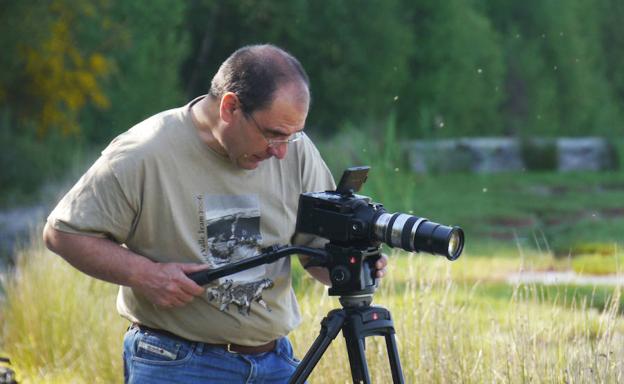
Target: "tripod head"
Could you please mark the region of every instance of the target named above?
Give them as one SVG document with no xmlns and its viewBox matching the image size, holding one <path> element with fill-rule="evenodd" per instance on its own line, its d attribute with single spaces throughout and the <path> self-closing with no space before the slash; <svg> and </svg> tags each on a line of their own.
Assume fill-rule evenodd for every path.
<svg viewBox="0 0 624 384">
<path fill-rule="evenodd" d="M 331 242 L 325 245 L 325 259 L 314 258 L 304 267 L 320 266 L 327 269 L 331 280 L 332 286 L 329 290 L 329 295 L 334 296 L 348 296 L 353 297 L 372 296 L 377 287 L 378 283 L 375 273 L 375 264 L 381 255 L 380 247 L 372 245 L 370 246 L 343 246 Z"/>
</svg>

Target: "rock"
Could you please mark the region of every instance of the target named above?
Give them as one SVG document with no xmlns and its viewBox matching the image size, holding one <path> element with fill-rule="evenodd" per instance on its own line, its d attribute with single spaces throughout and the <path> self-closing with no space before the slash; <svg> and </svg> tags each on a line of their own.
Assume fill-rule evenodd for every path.
<svg viewBox="0 0 624 384">
<path fill-rule="evenodd" d="M 521 170 L 524 166 L 521 155 L 520 146 L 517 140 L 506 138 L 489 138 L 467 139 L 434 140 L 412 142 L 408 148 L 408 156 L 412 170 L 421 173 L 430 171 L 437 172 L 456 172 L 467 171 L 479 173 L 491 173 L 495 172 Z"/>
<path fill-rule="evenodd" d="M 558 165 L 558 170 L 563 171 L 596 171 L 616 168 L 616 162 L 614 154 L 615 151 L 605 138 L 588 137 L 586 138 L 559 138 L 557 141 Z"/>
</svg>

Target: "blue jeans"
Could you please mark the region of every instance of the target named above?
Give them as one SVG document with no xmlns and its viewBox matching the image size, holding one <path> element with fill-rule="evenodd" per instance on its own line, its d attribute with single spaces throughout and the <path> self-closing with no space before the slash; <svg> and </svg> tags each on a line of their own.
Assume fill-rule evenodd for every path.
<svg viewBox="0 0 624 384">
<path fill-rule="evenodd" d="M 124 338 L 124 383 L 189 383 L 244 383 L 248 384 L 271 383 L 286 383 L 300 362 L 294 358 L 292 346 L 286 337 L 278 339 L 275 350 L 257 355 L 248 355 L 229 352 L 222 348 L 194 342 L 171 336 L 142 331 L 132 326 L 127 332 Z"/>
</svg>

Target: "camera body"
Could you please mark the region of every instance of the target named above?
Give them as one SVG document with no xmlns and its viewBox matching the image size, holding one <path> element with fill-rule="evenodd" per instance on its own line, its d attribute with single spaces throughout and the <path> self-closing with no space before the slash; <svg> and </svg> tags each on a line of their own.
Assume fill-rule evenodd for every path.
<svg viewBox="0 0 624 384">
<path fill-rule="evenodd" d="M 330 240 L 325 248 L 330 258 L 324 265 L 329 269 L 332 285 L 329 295 L 363 294 L 372 292 L 376 284 L 374 263 L 380 257 L 380 247 L 383 242 L 391 247 L 399 247 L 410 252 L 418 252 L 422 251 L 445 256 L 450 260 L 458 259 L 463 249 L 464 236 L 462 228 L 442 225 L 421 217 L 400 213 L 388 213 L 381 204 L 373 202 L 370 198 L 355 194 L 367 178 L 369 167 L 352 167 L 345 171 L 335 191 L 313 192 L 300 194 L 296 231 L 313 234 Z"/>
<path fill-rule="evenodd" d="M 379 245 L 381 241 L 376 238 L 373 233 L 373 225 L 380 214 L 385 213 L 382 205 L 373 203 L 369 197 L 348 193 L 338 193 L 333 191 L 307 193 L 300 195 L 297 223 L 297 231 L 314 234 L 326 238 L 335 243 L 362 246 L 374 246 Z"/>
</svg>

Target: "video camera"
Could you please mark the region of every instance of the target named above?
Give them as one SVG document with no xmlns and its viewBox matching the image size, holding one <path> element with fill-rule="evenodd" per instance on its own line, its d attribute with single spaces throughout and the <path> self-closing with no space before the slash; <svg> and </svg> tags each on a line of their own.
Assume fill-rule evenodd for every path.
<svg viewBox="0 0 624 384">
<path fill-rule="evenodd" d="M 458 227 L 451 227 L 432 222 L 427 219 L 402 213 L 388 213 L 381 204 L 372 202 L 369 197 L 354 194 L 366 180 L 370 167 L 351 167 L 345 171 L 335 191 L 305 193 L 300 196 L 297 223 L 297 231 L 313 234 L 329 239 L 331 242 L 342 245 L 378 245 L 381 241 L 391 247 L 399 247 L 410 252 L 425 252 L 441 255 L 452 261 L 458 258 L 463 250 L 464 238 L 463 230 Z"/>
<path fill-rule="evenodd" d="M 391 247 L 398 247 L 410 252 L 418 252 L 422 251 L 445 256 L 448 260 L 455 260 L 460 256 L 464 245 L 464 234 L 461 228 L 442 225 L 424 218 L 401 213 L 388 213 L 381 204 L 375 203 L 368 197 L 355 194 L 366 180 L 370 167 L 351 167 L 345 171 L 335 191 L 305 193 L 300 196 L 297 221 L 297 231 L 312 234 L 326 238 L 330 241 L 325 247 L 328 257 L 319 263 L 309 263 L 306 267 L 317 265 L 325 267 L 329 270 L 332 286 L 328 293 L 334 296 L 362 298 L 373 293 L 377 285 L 374 264 L 380 256 L 380 247 L 382 242 Z"/>
</svg>

